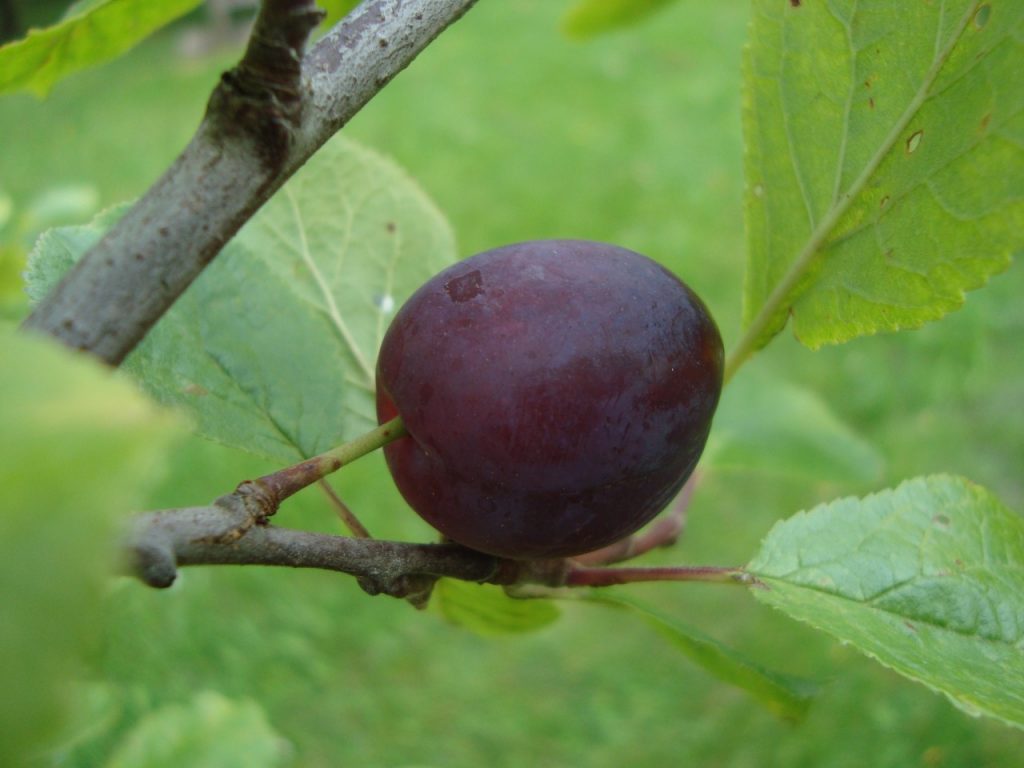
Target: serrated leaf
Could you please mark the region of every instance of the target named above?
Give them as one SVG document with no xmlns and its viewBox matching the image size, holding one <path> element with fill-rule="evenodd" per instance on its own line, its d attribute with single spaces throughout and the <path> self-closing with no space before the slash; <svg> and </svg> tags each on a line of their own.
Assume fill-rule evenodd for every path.
<svg viewBox="0 0 1024 768">
<path fill-rule="evenodd" d="M 160 474 L 168 443 L 183 433 L 183 425 L 145 399 L 133 384 L 79 353 L 72 353 L 47 339 L 27 337 L 4 325 L 0 334 L 0 435 L 0 486 L 4 490 L 0 514 L 0 584 L 4 585 L 0 609 L 0 700 L 0 765 L 19 765 L 50 736 L 60 721 L 71 678 L 99 636 L 98 615 L 104 583 L 115 567 L 114 545 L 119 521 L 143 500 L 143 492 Z"/>
<path fill-rule="evenodd" d="M 808 482 L 863 483 L 877 479 L 883 468 L 882 458 L 878 451 L 839 419 L 824 401 L 813 392 L 778 378 L 750 371 L 733 381 L 724 392 L 701 465 L 711 471 L 734 471 L 790 478 Z"/>
<path fill-rule="evenodd" d="M 812 681 L 767 670 L 701 632 L 619 593 L 591 592 L 582 599 L 616 608 L 626 609 L 641 617 L 644 621 L 685 655 L 716 678 L 744 690 L 775 714 L 788 720 L 799 721 L 804 717 L 818 686 Z"/>
<path fill-rule="evenodd" d="M 125 364 L 159 400 L 181 406 L 195 414 L 198 431 L 209 438 L 287 462 L 318 453 L 358 435 L 376 424 L 373 398 L 375 358 L 391 315 L 423 282 L 455 259 L 454 240 L 445 218 L 404 171 L 382 157 L 339 137 L 326 144 L 249 222 L 161 320 Z M 44 296 L 71 258 L 80 256 L 118 211 L 84 228 L 63 228 L 43 236 L 32 254 L 28 278 L 33 297 Z"/>
<path fill-rule="evenodd" d="M 989 277 L 1007 267 L 1011 254 L 1024 244 L 1024 4 L 1012 0 L 901 3 L 861 0 L 793 3 L 757 0 L 744 62 L 744 126 L 747 182 L 746 205 L 749 252 L 744 315 L 751 350 L 765 345 L 792 318 L 794 334 L 812 349 L 867 334 L 921 326 L 962 306 L 965 291 L 981 287 Z"/>
<path fill-rule="evenodd" d="M 516 598 L 510 597 L 499 586 L 479 584 L 451 579 L 440 579 L 435 586 L 430 604 L 448 621 L 484 637 L 528 632 L 540 629 L 556 621 L 560 615 L 559 608 L 549 600 Z"/>
<path fill-rule="evenodd" d="M 759 599 L 846 642 L 889 667 L 944 694 L 970 714 L 984 713 L 1024 728 L 1024 519 L 1002 506 L 988 491 L 957 477 L 937 476 L 906 481 L 897 488 L 860 499 L 842 499 L 799 514 L 774 526 L 748 570 L 768 588 L 752 590 Z"/>
<path fill-rule="evenodd" d="M 144 716 L 118 745 L 104 768 L 177 768 L 182 765 L 197 768 L 269 768 L 286 764 L 292 750 L 290 745 L 276 732 L 262 708 L 253 700 L 233 700 L 211 691 L 202 691 L 186 704 L 167 705 Z"/>
<path fill-rule="evenodd" d="M 0 94 L 18 90 L 29 90 L 40 96 L 45 96 L 56 82 L 74 72 L 112 59 L 125 52 L 150 34 L 199 5 L 203 0 L 103 0 L 82 7 L 81 12 L 66 17 L 58 23 L 47 28 L 30 30 L 25 38 L 0 47 Z"/>
<path fill-rule="evenodd" d="M 570 37 L 581 38 L 588 38 L 636 23 L 675 0 L 580 0 L 567 11 L 562 21 L 563 32 Z"/>
<path fill-rule="evenodd" d="M 102 211 L 86 224 L 68 227 L 60 227 L 47 230 L 40 235 L 30 255 L 25 273 L 25 290 L 32 303 L 38 303 L 54 287 L 80 256 L 97 243 L 103 235 L 128 209 L 129 204 L 121 204 Z"/>
</svg>

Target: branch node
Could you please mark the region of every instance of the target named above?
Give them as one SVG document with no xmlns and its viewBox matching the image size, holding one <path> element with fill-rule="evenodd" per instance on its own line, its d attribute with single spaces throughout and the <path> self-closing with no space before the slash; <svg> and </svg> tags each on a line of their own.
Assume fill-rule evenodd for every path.
<svg viewBox="0 0 1024 768">
<path fill-rule="evenodd" d="M 207 105 L 207 118 L 221 141 L 241 135 L 253 141 L 261 158 L 269 168 L 277 169 L 282 166 L 294 139 L 294 132 L 301 123 L 303 100 L 301 84 L 302 59 L 308 37 L 326 15 L 312 0 L 264 0 L 253 28 L 245 54 L 236 66 L 223 74 Z"/>
<path fill-rule="evenodd" d="M 177 575 L 177 564 L 173 549 L 169 542 L 153 538 L 147 541 L 140 541 L 129 548 L 130 558 L 129 571 L 147 585 L 156 588 L 169 588 L 174 582 Z"/>
<path fill-rule="evenodd" d="M 361 576 L 357 577 L 358 584 L 368 595 L 375 596 L 383 594 L 388 596 L 406 600 L 418 609 L 424 608 L 427 604 L 438 577 L 426 574 L 401 574 L 397 576 Z"/>
<path fill-rule="evenodd" d="M 242 481 L 233 493 L 222 496 L 215 500 L 212 505 L 226 514 L 225 521 L 226 527 L 215 534 L 202 537 L 196 541 L 214 544 L 229 544 L 241 539 L 254 525 L 265 526 L 269 518 L 275 514 L 278 508 L 278 499 L 272 490 L 255 481 Z"/>
</svg>

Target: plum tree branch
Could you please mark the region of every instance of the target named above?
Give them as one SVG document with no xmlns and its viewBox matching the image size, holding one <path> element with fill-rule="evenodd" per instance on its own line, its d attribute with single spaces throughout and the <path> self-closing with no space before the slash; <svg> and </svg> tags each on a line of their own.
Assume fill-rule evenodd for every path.
<svg viewBox="0 0 1024 768">
<path fill-rule="evenodd" d="M 354 575 L 367 593 L 406 598 L 418 606 L 425 603 L 436 580 L 441 577 L 499 584 L 540 584 L 554 587 L 563 583 L 568 564 L 561 560 L 520 562 L 501 559 L 453 544 L 422 544 L 347 537 L 270 526 L 267 519 L 276 512 L 278 502 L 255 483 L 243 483 L 237 490 L 204 507 L 170 509 L 141 514 L 134 519 L 122 546 L 130 571 L 150 587 L 165 588 L 174 582 L 179 567 L 194 565 L 260 565 L 325 569 Z"/>
<path fill-rule="evenodd" d="M 323 15 L 312 0 L 264 0 L 245 55 L 239 65 L 224 75 L 212 95 L 204 117 L 194 137 L 172 165 L 25 320 L 25 327 L 52 335 L 73 348 L 85 350 L 114 366 L 120 363 L 246 221 L 321 146 L 440 33 L 473 6 L 476 0 L 366 0 L 303 56 L 307 38 Z"/>
<path fill-rule="evenodd" d="M 145 583 L 154 587 L 170 587 L 180 566 L 225 564 L 283 566 L 326 569 L 355 575 L 364 589 L 372 594 L 386 594 L 402 598 L 427 594 L 438 577 L 449 577 L 474 581 L 488 581 L 499 577 L 501 570 L 499 560 L 452 544 L 420 544 L 347 537 L 274 527 L 267 524 L 258 501 L 252 502 L 243 494 L 229 494 L 209 506 L 164 510 L 143 514 L 135 519 L 124 544 L 131 571 Z"/>
</svg>

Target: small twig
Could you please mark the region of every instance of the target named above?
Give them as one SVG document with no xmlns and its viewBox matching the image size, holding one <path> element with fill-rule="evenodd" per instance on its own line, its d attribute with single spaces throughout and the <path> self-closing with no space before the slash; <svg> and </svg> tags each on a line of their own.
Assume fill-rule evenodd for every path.
<svg viewBox="0 0 1024 768">
<path fill-rule="evenodd" d="M 594 568 L 580 567 L 571 568 L 566 576 L 565 585 L 572 587 L 604 587 L 631 583 L 661 581 L 695 581 L 749 585 L 755 581 L 753 577 L 741 568 L 731 567 L 701 566 L 693 567 L 679 566 L 659 567 Z"/>
<path fill-rule="evenodd" d="M 208 507 L 165 510 L 141 515 L 134 523 L 125 545 L 130 555 L 130 570 L 147 584 L 154 587 L 167 587 L 174 581 L 178 567 L 197 565 L 264 565 L 315 568 L 343 572 L 358 577 L 360 585 L 371 594 L 386 594 L 402 598 L 428 591 L 434 580 L 441 576 L 474 581 L 487 581 L 499 572 L 497 559 L 456 545 L 436 544 L 416 544 L 344 537 L 261 525 L 232 496 Z"/>
<path fill-rule="evenodd" d="M 348 442 L 314 457 L 243 484 L 252 484 L 258 486 L 273 497 L 278 505 L 292 495 L 327 476 L 355 460 L 407 434 L 400 416 L 395 418 Z"/>
<path fill-rule="evenodd" d="M 317 483 L 328 499 L 342 523 L 352 536 L 359 538 L 372 538 L 370 532 L 362 523 L 351 509 L 325 479 L 321 479 Z"/>
<path fill-rule="evenodd" d="M 572 558 L 578 565 L 591 566 L 608 565 L 633 559 L 655 549 L 669 547 L 676 543 L 684 530 L 689 506 L 699 480 L 699 474 L 695 472 L 686 482 L 681 490 L 664 513 L 645 529 L 638 533 L 627 537 L 606 547 Z"/>
</svg>

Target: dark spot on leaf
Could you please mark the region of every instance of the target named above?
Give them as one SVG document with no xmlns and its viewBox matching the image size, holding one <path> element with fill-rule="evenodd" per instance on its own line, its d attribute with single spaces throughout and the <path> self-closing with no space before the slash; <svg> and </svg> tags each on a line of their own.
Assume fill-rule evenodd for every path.
<svg viewBox="0 0 1024 768">
<path fill-rule="evenodd" d="M 869 97 L 868 104 L 870 109 L 874 109 L 875 107 L 875 101 L 873 97 Z"/>
<path fill-rule="evenodd" d="M 158 230 L 160 236 L 163 237 L 167 237 L 169 233 L 169 231 L 167 227 L 160 227 Z"/>
<path fill-rule="evenodd" d="M 484 292 L 482 275 L 479 270 L 475 270 L 450 280 L 445 285 L 445 291 L 453 302 L 461 303 L 472 299 Z"/>
<path fill-rule="evenodd" d="M 987 130 L 991 122 L 992 117 L 992 113 L 986 113 L 983 117 L 980 122 L 980 128 L 983 132 Z"/>
<path fill-rule="evenodd" d="M 389 44 L 387 40 L 382 38 L 378 41 L 379 48 L 387 48 Z"/>
<path fill-rule="evenodd" d="M 949 517 L 943 514 L 937 514 L 932 519 L 933 523 L 941 527 L 948 527 L 951 521 Z"/>
<path fill-rule="evenodd" d="M 134 258 L 136 261 L 141 262 L 145 260 L 145 258 L 144 254 L 138 252 L 134 254 Z"/>
<path fill-rule="evenodd" d="M 885 208 L 888 204 L 890 200 L 890 196 L 884 195 L 880 201 L 879 208 Z"/>
<path fill-rule="evenodd" d="M 790 0 L 790 4 L 792 8 L 797 8 L 801 6 L 801 0 Z"/>
<path fill-rule="evenodd" d="M 186 394 L 199 397 L 207 396 L 210 393 L 207 389 L 198 384 L 193 383 L 185 387 L 183 391 Z"/>
<path fill-rule="evenodd" d="M 385 228 L 388 233 L 394 233 L 396 230 L 396 225 L 393 221 L 389 221 L 385 224 Z"/>
<path fill-rule="evenodd" d="M 906 144 L 906 153 L 911 154 L 916 151 L 921 142 L 924 133 L 923 129 L 919 129 L 908 138 Z"/>
<path fill-rule="evenodd" d="M 974 16 L 974 24 L 977 29 L 982 29 L 987 23 L 991 14 L 991 6 L 988 2 L 980 6 Z"/>
<path fill-rule="evenodd" d="M 916 626 L 910 622 L 909 621 L 905 621 L 903 622 L 906 627 L 913 632 L 917 632 Z"/>
</svg>

